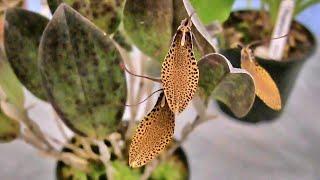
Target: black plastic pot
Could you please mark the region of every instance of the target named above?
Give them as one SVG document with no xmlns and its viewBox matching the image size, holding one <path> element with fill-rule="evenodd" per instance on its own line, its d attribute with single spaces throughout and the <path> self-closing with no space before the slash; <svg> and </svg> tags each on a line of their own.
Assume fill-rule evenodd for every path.
<svg viewBox="0 0 320 180">
<path fill-rule="evenodd" d="M 256 96 L 255 101 L 250 112 L 246 116 L 242 118 L 238 118 L 234 116 L 232 112 L 222 103 L 218 102 L 218 104 L 223 112 L 234 118 L 244 122 L 255 123 L 262 122 L 266 122 L 274 120 L 281 115 L 285 108 L 287 101 L 294 86 L 297 78 L 302 68 L 305 63 L 310 57 L 314 52 L 316 48 L 316 44 L 315 39 L 313 35 L 307 28 L 300 24 L 305 30 L 310 41 L 313 46 L 306 51 L 303 58 L 293 58 L 282 61 L 278 61 L 267 59 L 260 58 L 256 58 L 257 62 L 263 67 L 267 70 L 274 80 L 278 87 L 280 92 L 282 103 L 282 110 L 278 111 L 273 110 L 268 107 Z M 240 49 L 227 49 L 220 52 L 228 58 L 234 67 L 240 68 Z M 295 24 L 299 22 L 294 21 Z"/>
</svg>

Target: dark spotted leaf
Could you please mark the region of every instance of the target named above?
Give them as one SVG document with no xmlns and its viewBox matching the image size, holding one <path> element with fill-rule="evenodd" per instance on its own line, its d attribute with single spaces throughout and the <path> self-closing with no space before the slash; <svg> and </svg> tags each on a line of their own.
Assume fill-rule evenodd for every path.
<svg viewBox="0 0 320 180">
<path fill-rule="evenodd" d="M 200 71 L 199 88 L 200 86 L 202 94 L 206 97 L 212 96 L 214 98 L 222 102 L 229 107 L 232 112 L 238 117 L 242 117 L 246 115 L 249 111 L 254 101 L 255 97 L 255 89 L 254 82 L 251 76 L 244 70 L 236 68 L 233 68 L 229 61 L 222 54 L 212 53 L 202 58 L 198 63 Z"/>
<path fill-rule="evenodd" d="M 111 39 L 95 26 L 82 16 L 66 4 L 61 4 L 54 14 L 52 19 L 46 28 L 44 32 L 39 51 L 40 69 L 47 92 L 50 101 L 60 116 L 70 128 L 79 134 L 97 138 L 105 138 L 108 133 L 115 131 L 122 118 L 126 96 L 126 83 L 124 73 L 120 67 L 121 58 L 119 53 Z"/>
<path fill-rule="evenodd" d="M 10 119 L 2 113 L 1 108 L 0 111 L 0 143 L 9 142 L 15 139 L 19 136 L 20 130 L 20 124 L 16 121 Z"/>
<path fill-rule="evenodd" d="M 120 25 L 121 17 L 122 5 L 124 0 L 92 0 L 88 1 L 80 0 L 47 0 L 49 6 L 52 13 L 53 12 L 54 13 L 56 9 L 61 3 L 65 3 L 69 5 L 81 14 L 87 18 L 104 31 L 108 33 L 109 34 L 113 33 L 118 27 L 119 23 Z"/>
<path fill-rule="evenodd" d="M 41 36 L 48 22 L 48 19 L 36 13 L 31 12 L 26 10 L 16 8 L 12 8 L 7 10 L 5 16 L 6 25 L 5 26 L 5 33 L 4 44 L 7 57 L 8 61 L 10 62 L 11 66 L 18 78 L 24 86 L 38 97 L 46 101 L 46 93 L 42 87 L 42 83 L 40 73 L 38 69 L 38 47 L 40 42 Z"/>
<path fill-rule="evenodd" d="M 162 62 L 168 50 L 172 36 L 172 29 L 171 31 L 173 14 L 172 0 L 163 0 L 159 1 L 149 0 L 127 0 L 125 4 L 123 15 L 123 22 L 125 30 L 127 34 L 135 45 L 144 53 L 149 56 L 160 62 Z"/>
</svg>

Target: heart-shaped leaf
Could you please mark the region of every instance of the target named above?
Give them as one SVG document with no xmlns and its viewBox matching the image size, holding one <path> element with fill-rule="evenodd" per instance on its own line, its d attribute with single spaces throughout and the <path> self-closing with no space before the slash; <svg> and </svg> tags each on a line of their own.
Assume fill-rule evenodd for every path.
<svg viewBox="0 0 320 180">
<path fill-rule="evenodd" d="M 0 143 L 10 142 L 11 141 L 15 139 L 19 136 L 20 132 L 20 124 L 16 121 L 10 119 L 2 113 L 1 108 L 0 110 Z"/>
<path fill-rule="evenodd" d="M 214 21 L 224 22 L 229 16 L 232 9 L 232 6 L 235 0 L 223 0 L 225 1 L 217 0 L 190 0 L 191 1 L 190 2 L 195 9 L 200 18 L 203 23 L 207 25 L 213 22 Z M 189 1 L 189 0 L 183 0 L 185 1 Z"/>
<path fill-rule="evenodd" d="M 16 8 L 12 8 L 7 10 L 5 16 L 6 25 L 5 26 L 5 36 L 4 43 L 8 61 L 9 61 L 15 73 L 24 86 L 38 97 L 46 101 L 46 94 L 42 85 L 41 77 L 38 68 L 38 47 L 40 42 L 41 36 L 48 22 L 48 19 L 36 13 L 31 12 L 26 10 Z"/>
<path fill-rule="evenodd" d="M 124 28 L 125 28 L 127 34 L 133 42 L 142 52 L 151 57 L 152 57 L 160 62 L 162 62 L 168 50 L 172 36 L 172 30 L 171 32 L 173 13 L 172 0 L 163 0 L 159 1 L 149 0 L 127 0 L 124 8 L 123 17 Z"/>
<path fill-rule="evenodd" d="M 79 134 L 97 138 L 105 138 L 108 133 L 115 131 L 122 117 L 126 98 L 126 84 L 124 72 L 120 68 L 121 57 L 112 40 L 100 30 L 86 19 L 66 4 L 61 4 L 54 14 L 52 19 L 46 28 L 43 35 L 39 50 L 40 69 L 47 92 L 50 101 L 56 110 L 69 127 Z"/>
<path fill-rule="evenodd" d="M 222 102 L 229 107 L 232 112 L 238 117 L 242 117 L 246 115 L 249 111 L 254 101 L 255 97 L 255 89 L 254 82 L 251 76 L 244 70 L 236 68 L 233 68 L 229 61 L 222 54 L 213 53 L 204 57 L 200 60 L 198 64 L 200 71 L 200 76 L 199 85 L 204 95 L 207 97 L 211 96 L 216 99 Z"/>
<path fill-rule="evenodd" d="M 12 104 L 16 106 L 17 108 L 22 109 L 24 108 L 24 96 L 22 86 L 20 82 L 18 80 L 16 76 L 10 66 L 6 58 L 2 49 L 0 47 L 0 98 L 1 100 L 5 100 Z"/>
<path fill-rule="evenodd" d="M 53 12 L 54 13 L 56 9 L 61 3 L 65 3 L 69 5 L 81 14 L 87 18 L 100 28 L 109 34 L 113 33 L 118 27 L 120 23 L 121 19 L 121 15 L 123 0 L 92 0 L 88 1 L 80 0 L 47 0 L 49 6 L 52 13 Z"/>
</svg>

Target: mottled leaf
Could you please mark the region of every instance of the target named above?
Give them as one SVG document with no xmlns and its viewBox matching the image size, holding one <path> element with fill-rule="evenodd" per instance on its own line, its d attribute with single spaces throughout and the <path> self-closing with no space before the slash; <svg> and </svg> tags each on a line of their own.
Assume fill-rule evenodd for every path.
<svg viewBox="0 0 320 180">
<path fill-rule="evenodd" d="M 192 24 L 190 19 L 186 18 L 182 22 L 175 35 L 169 51 L 162 65 L 161 75 L 162 83 L 165 95 L 168 101 L 169 106 L 171 110 L 175 113 L 180 113 L 186 108 L 188 104 L 192 99 L 196 91 L 198 86 L 199 76 L 199 71 L 193 50 L 191 28 Z"/>
<path fill-rule="evenodd" d="M 232 6 L 235 0 L 190 0 L 191 3 L 194 8 L 199 16 L 202 22 L 207 25 L 213 22 L 214 21 L 224 22 L 229 16 L 230 13 L 232 9 Z"/>
<path fill-rule="evenodd" d="M 24 96 L 22 87 L 21 83 L 18 80 L 16 76 L 10 66 L 4 54 L 4 52 L 0 47 L 0 91 L 1 91 L 0 95 L 0 99 L 5 100 L 16 106 L 17 108 L 22 109 L 23 109 L 24 105 Z"/>
<path fill-rule="evenodd" d="M 0 112 L 0 143 L 9 142 L 15 139 L 19 136 L 20 130 L 20 124 L 16 121 L 10 119 L 2 113 L 1 109 Z"/>
<path fill-rule="evenodd" d="M 46 28 L 44 32 L 39 51 L 40 69 L 49 99 L 60 116 L 70 128 L 79 134 L 97 138 L 102 138 L 106 137 L 108 133 L 115 131 L 122 118 L 126 96 L 126 85 L 124 72 L 120 68 L 121 57 L 111 39 L 98 29 L 86 19 L 66 4 L 61 4 L 54 14 L 52 19 Z"/>
<path fill-rule="evenodd" d="M 154 108 L 144 118 L 139 124 L 136 131 L 134 136 L 133 136 L 129 151 L 129 165 L 135 168 L 140 167 L 144 165 L 152 160 L 158 155 L 162 152 L 172 139 L 174 133 L 175 121 L 175 114 L 171 111 L 163 93 L 161 93 Z"/>
<path fill-rule="evenodd" d="M 6 23 L 5 28 L 5 35 L 4 44 L 7 57 L 8 61 L 10 62 L 11 66 L 18 78 L 24 86 L 38 97 L 46 101 L 46 94 L 42 85 L 41 77 L 38 68 L 38 47 L 40 42 L 41 36 L 48 22 L 48 19 L 36 13 L 31 12 L 26 10 L 15 8 L 13 8 L 6 11 L 5 19 Z"/>
<path fill-rule="evenodd" d="M 122 5 L 124 0 L 89 0 L 91 1 L 85 0 L 87 1 L 81 0 L 47 0 L 48 4 L 50 8 L 51 12 L 55 12 L 56 9 L 61 3 L 65 3 L 69 5 L 81 14 L 87 18 L 104 31 L 108 33 L 109 34 L 113 33 L 118 27 L 120 23 L 121 19 L 121 17 Z"/>
<path fill-rule="evenodd" d="M 152 57 L 160 62 L 162 62 L 168 50 L 172 36 L 172 29 L 171 31 L 173 14 L 172 0 L 163 0 L 159 1 L 149 0 L 127 0 L 124 8 L 123 21 L 125 30 L 127 34 L 133 42 L 142 52 L 151 57 Z"/>
<path fill-rule="evenodd" d="M 238 117 L 242 117 L 246 115 L 249 111 L 254 101 L 255 97 L 255 91 L 254 82 L 251 76 L 245 71 L 237 68 L 233 68 L 229 61 L 222 55 L 216 53 L 212 53 L 202 58 L 198 63 L 200 71 L 200 75 L 199 86 L 201 88 L 201 92 L 207 97 L 211 96 L 216 99 L 222 102 L 229 107 L 232 112 Z"/>
</svg>

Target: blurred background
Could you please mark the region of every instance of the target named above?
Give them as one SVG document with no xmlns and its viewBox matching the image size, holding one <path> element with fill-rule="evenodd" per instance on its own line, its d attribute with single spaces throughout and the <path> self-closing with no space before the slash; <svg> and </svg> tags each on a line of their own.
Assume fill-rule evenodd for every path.
<svg viewBox="0 0 320 180">
<path fill-rule="evenodd" d="M 195 130 L 183 146 L 188 154 L 191 172 L 191 180 L 206 179 L 320 179 L 320 114 L 319 110 L 320 100 L 320 84 L 319 80 L 320 74 L 320 50 L 318 45 L 316 52 L 306 64 L 299 76 L 284 112 L 280 118 L 271 123 L 247 124 L 236 121 L 218 111 L 215 103 L 210 104 L 212 113 L 218 114 L 218 118 L 208 122 Z M 0 179 L 7 180 L 34 179 L 32 180 L 55 179 L 55 161 L 41 156 L 31 147 L 20 141 L 15 141 L 10 144 L 0 144 Z M 29 115 L 40 124 L 43 129 L 51 134 L 59 136 L 58 130 L 54 122 L 50 106 L 38 100 L 29 94 L 28 104 L 37 103 Z M 320 33 L 320 3 L 308 9 L 299 15 L 297 19 L 314 33 L 319 41 Z M 26 7 L 31 10 L 50 17 L 50 11 L 41 0 L 27 0 Z M 178 116 L 176 136 L 178 137 L 182 125 L 194 118 L 194 111 L 192 107 Z M 240 9 L 255 8 L 260 6 L 259 0 L 237 0 L 232 9 Z"/>
</svg>

